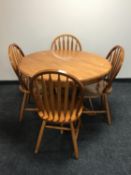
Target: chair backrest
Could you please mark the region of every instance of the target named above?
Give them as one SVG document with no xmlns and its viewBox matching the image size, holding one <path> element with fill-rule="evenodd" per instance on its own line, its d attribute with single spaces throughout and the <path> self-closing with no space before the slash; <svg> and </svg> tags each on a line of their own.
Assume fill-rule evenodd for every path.
<svg viewBox="0 0 131 175">
<path fill-rule="evenodd" d="M 82 49 L 82 47 L 79 40 L 74 36 L 70 34 L 64 34 L 57 36 L 53 41 L 51 46 L 51 50 L 68 50 L 77 51 L 81 51 Z"/>
<path fill-rule="evenodd" d="M 112 48 L 109 52 L 106 57 L 111 64 L 112 66 L 112 68 L 108 75 L 107 75 L 105 79 L 106 79 L 107 83 L 107 86 L 104 91 L 105 91 L 109 88 L 111 87 L 112 83 L 112 82 L 115 78 L 119 72 L 123 63 L 124 59 L 124 50 L 121 46 L 117 45 L 116 46 Z"/>
<path fill-rule="evenodd" d="M 22 86 L 23 87 L 27 90 L 28 90 L 29 85 L 29 81 L 28 77 L 24 76 L 21 72 L 20 74 L 18 67 L 23 57 L 25 56 L 23 52 L 19 46 L 17 44 L 13 43 L 14 44 L 10 44 L 8 49 L 8 53 L 10 61 L 14 71 L 15 71 L 16 74 L 20 82 L 20 83 Z"/>
<path fill-rule="evenodd" d="M 9 45 L 8 52 L 9 58 L 12 66 L 15 72 L 19 79 L 19 73 L 18 66 L 20 63 L 22 59 L 23 56 L 24 58 L 24 53 L 23 52 L 17 44 L 13 43 L 14 44 Z"/>
<path fill-rule="evenodd" d="M 45 116 L 51 120 L 51 121 L 62 122 L 66 122 L 66 120 L 70 121 L 75 115 L 76 119 L 79 115 L 82 109 L 83 95 L 83 86 L 81 82 L 76 78 L 73 76 L 68 74 L 63 71 L 49 70 L 45 71 L 43 71 L 36 74 L 32 77 L 31 81 L 30 90 L 36 102 L 36 104 L 38 108 L 43 114 Z"/>
</svg>

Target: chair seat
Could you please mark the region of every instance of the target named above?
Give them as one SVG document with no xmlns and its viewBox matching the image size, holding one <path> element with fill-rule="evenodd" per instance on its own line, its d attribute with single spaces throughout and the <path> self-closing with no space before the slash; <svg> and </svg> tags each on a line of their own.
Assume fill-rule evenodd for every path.
<svg viewBox="0 0 131 175">
<path fill-rule="evenodd" d="M 107 83 L 105 80 L 102 80 L 98 82 L 90 85 L 86 86 L 84 92 L 85 96 L 100 96 L 103 92 L 104 88 L 106 87 Z M 105 92 L 108 94 L 110 94 L 112 91 L 112 87 L 110 88 Z"/>
<path fill-rule="evenodd" d="M 61 111 L 60 115 L 58 115 L 58 111 L 56 111 L 55 110 L 54 115 L 50 112 L 50 113 L 49 115 L 45 113 L 44 113 L 41 111 L 38 112 L 39 117 L 46 121 L 51 122 L 62 123 L 66 123 L 73 122 L 79 118 L 82 112 L 83 108 L 82 106 L 78 114 L 77 113 L 77 109 L 73 109 L 72 115 L 69 109 L 68 111 L 67 109 L 66 114 L 64 114 L 64 111 Z"/>
</svg>

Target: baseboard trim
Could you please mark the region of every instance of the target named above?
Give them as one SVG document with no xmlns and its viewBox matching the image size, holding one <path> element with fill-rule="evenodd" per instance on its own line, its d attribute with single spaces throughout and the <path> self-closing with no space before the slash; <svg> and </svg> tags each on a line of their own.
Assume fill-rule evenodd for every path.
<svg viewBox="0 0 131 175">
<path fill-rule="evenodd" d="M 19 81 L 17 80 L 0 80 L 0 85 L 8 85 L 19 84 Z"/>
<path fill-rule="evenodd" d="M 10 85 L 17 84 L 15 85 L 19 84 L 19 81 L 17 80 L 0 80 L 0 85 Z M 126 82 L 130 82 L 131 84 L 131 78 L 118 78 L 113 81 L 115 82 L 124 82 L 122 83 Z"/>
<path fill-rule="evenodd" d="M 131 78 L 117 78 L 113 81 L 116 82 L 131 82 Z"/>
</svg>

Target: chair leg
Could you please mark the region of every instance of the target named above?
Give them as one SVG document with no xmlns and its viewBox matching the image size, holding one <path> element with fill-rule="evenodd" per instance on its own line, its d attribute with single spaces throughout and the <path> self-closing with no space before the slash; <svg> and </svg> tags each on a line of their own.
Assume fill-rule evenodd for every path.
<svg viewBox="0 0 131 175">
<path fill-rule="evenodd" d="M 107 120 L 109 125 L 111 125 L 112 121 L 111 113 L 109 105 L 108 97 L 106 93 L 104 96 L 105 100 L 105 105 L 107 113 Z"/>
<path fill-rule="evenodd" d="M 73 122 L 70 123 L 71 131 L 72 139 L 74 150 L 75 158 L 78 159 L 78 153 L 79 155 L 78 151 L 78 147 L 77 140 L 75 132 L 75 130 Z"/>
<path fill-rule="evenodd" d="M 43 121 L 39 132 L 36 145 L 34 153 L 37 154 L 39 150 L 41 144 L 42 138 L 44 131 L 44 130 L 46 123 L 47 122 Z"/>
<path fill-rule="evenodd" d="M 29 94 L 25 93 L 23 95 L 22 103 L 20 109 L 19 121 L 21 122 L 23 118 L 24 111 L 25 105 L 27 101 L 28 95 Z"/>
<path fill-rule="evenodd" d="M 78 138 L 79 132 L 82 122 L 81 123 L 81 118 L 79 118 L 77 127 L 76 132 L 76 141 Z"/>
</svg>

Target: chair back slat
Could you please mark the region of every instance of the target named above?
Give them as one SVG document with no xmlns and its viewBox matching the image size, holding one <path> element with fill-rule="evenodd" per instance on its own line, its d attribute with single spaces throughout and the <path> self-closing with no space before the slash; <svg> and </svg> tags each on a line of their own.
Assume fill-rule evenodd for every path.
<svg viewBox="0 0 131 175">
<path fill-rule="evenodd" d="M 55 115 L 55 92 L 53 91 L 55 91 L 53 82 L 51 74 L 49 74 L 49 84 L 50 98 L 50 104 L 52 111 L 52 115 Z"/>
<path fill-rule="evenodd" d="M 72 120 L 72 116 L 78 105 L 78 111 L 82 108 L 83 90 L 83 86 L 80 81 L 71 75 L 69 75 L 66 73 L 61 72 L 53 70 L 48 70 L 50 71 L 43 71 L 34 75 L 31 81 L 31 91 L 33 96 L 40 111 L 43 112 L 43 116 L 44 114 L 48 120 L 52 121 L 61 122 Z M 77 118 L 78 112 L 75 112 L 76 118 L 77 120 Z"/>
<path fill-rule="evenodd" d="M 72 115 L 74 107 L 75 107 L 76 95 L 77 91 L 77 87 L 72 85 L 72 87 L 71 92 L 72 90 L 71 95 L 70 109 L 70 115 Z"/>
<path fill-rule="evenodd" d="M 75 36 L 68 34 L 62 34 L 64 35 L 57 36 L 53 41 L 51 46 L 51 50 L 68 50 L 77 51 L 81 51 L 82 49 L 80 42 Z"/>
<path fill-rule="evenodd" d="M 117 45 L 118 46 L 113 47 L 108 54 L 107 57 L 106 57 L 111 64 L 112 66 L 112 68 L 108 75 L 105 77 L 105 79 L 107 82 L 107 87 L 103 90 L 105 91 L 109 88 L 111 87 L 112 83 L 112 82 L 115 78 L 119 72 L 123 63 L 124 59 L 124 50 L 121 46 Z"/>
<path fill-rule="evenodd" d="M 71 50 L 73 50 L 74 42 L 73 41 L 73 37 L 71 37 Z"/>
<path fill-rule="evenodd" d="M 41 75 L 41 80 L 40 78 L 41 81 L 39 86 L 41 86 L 42 87 L 41 94 L 42 92 L 41 96 L 42 94 L 42 99 L 44 103 L 44 109 L 49 116 L 50 112 L 50 107 L 52 106 L 50 106 L 48 98 L 49 98 L 48 93 L 49 95 L 48 90 L 49 92 L 48 85 L 47 83 L 49 82 L 44 80 L 46 79 Z"/>
<path fill-rule="evenodd" d="M 62 92 L 61 87 L 61 81 L 60 77 L 61 79 L 60 74 L 58 74 L 57 84 L 58 82 L 58 84 L 56 88 L 57 92 L 56 90 L 57 98 L 57 108 L 59 118 L 61 114 L 61 99 L 62 101 L 61 96 L 61 90 Z"/>
<path fill-rule="evenodd" d="M 43 82 L 41 81 L 42 79 L 42 77 L 40 77 L 41 79 L 37 80 L 39 79 L 35 79 L 34 81 L 35 87 L 33 90 L 33 91 L 35 94 L 36 104 L 40 110 L 41 109 L 43 111 L 44 115 L 48 115 L 46 108 L 45 109 L 45 104 L 43 103 L 44 99 L 42 92 L 44 91 L 43 85 L 41 83 Z M 41 84 L 41 87 L 38 87 L 40 86 Z M 41 88 L 41 91 L 40 89 Z"/>
<path fill-rule="evenodd" d="M 59 50 L 57 48 L 57 44 L 54 45 L 55 50 Z"/>
<path fill-rule="evenodd" d="M 58 41 L 58 47 L 60 51 L 61 49 L 61 38 L 59 38 Z"/>
<path fill-rule="evenodd" d="M 65 36 L 64 39 L 65 37 L 65 43 L 66 47 L 65 48 L 66 50 L 70 50 L 70 40 L 69 42 L 70 38 Z"/>
<path fill-rule="evenodd" d="M 68 107 L 68 105 L 69 101 L 68 103 L 69 97 L 69 81 L 67 76 L 66 78 L 65 84 L 64 97 L 64 107 L 63 105 L 64 112 L 64 116 L 66 116 L 66 114 Z"/>
<path fill-rule="evenodd" d="M 65 42 L 65 37 L 63 35 L 62 39 L 63 43 L 62 44 L 63 48 L 61 49 L 65 50 L 66 49 Z"/>
</svg>

